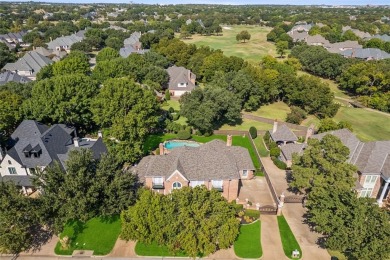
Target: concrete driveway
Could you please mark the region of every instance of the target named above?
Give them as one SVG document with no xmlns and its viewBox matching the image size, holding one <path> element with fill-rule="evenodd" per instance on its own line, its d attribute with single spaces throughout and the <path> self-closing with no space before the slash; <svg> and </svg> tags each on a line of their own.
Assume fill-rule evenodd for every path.
<svg viewBox="0 0 390 260">
<path fill-rule="evenodd" d="M 251 180 L 242 180 L 242 186 L 240 189 L 239 197 L 238 197 L 241 203 L 247 199 L 255 205 L 256 203 L 260 203 L 261 206 L 268 205 L 274 205 L 274 202 L 271 196 L 265 177 L 255 176 L 255 178 Z"/>
</svg>

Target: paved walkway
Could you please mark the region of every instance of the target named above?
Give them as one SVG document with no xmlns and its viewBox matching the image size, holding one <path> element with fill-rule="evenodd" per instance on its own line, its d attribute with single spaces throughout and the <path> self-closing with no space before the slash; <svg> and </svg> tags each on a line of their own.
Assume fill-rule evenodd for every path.
<svg viewBox="0 0 390 260">
<path fill-rule="evenodd" d="M 260 215 L 261 225 L 261 240 L 263 255 L 260 259 L 269 260 L 277 260 L 290 259 L 285 256 L 283 249 L 281 240 L 276 216 L 272 215 Z"/>
<path fill-rule="evenodd" d="M 135 248 L 136 241 L 128 241 L 122 240 L 118 238 L 115 244 L 113 249 L 109 255 L 107 256 L 112 257 L 136 257 Z"/>
</svg>

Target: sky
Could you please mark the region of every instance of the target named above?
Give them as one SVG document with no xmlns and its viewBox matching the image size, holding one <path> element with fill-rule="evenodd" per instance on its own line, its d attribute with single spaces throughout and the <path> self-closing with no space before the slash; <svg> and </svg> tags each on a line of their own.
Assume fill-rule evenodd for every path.
<svg viewBox="0 0 390 260">
<path fill-rule="evenodd" d="M 231 5 L 256 4 L 262 4 L 285 5 L 287 4 L 292 5 L 320 5 L 324 4 L 329 5 L 368 5 L 366 4 L 375 5 L 390 5 L 390 0 L 239 0 L 176 0 L 133 0 L 132 2 L 136 3 L 151 4 L 227 4 Z M 120 0 L 72 0 L 68 1 L 60 0 L 47 0 L 47 2 L 60 3 L 129 3 L 132 1 Z"/>
</svg>

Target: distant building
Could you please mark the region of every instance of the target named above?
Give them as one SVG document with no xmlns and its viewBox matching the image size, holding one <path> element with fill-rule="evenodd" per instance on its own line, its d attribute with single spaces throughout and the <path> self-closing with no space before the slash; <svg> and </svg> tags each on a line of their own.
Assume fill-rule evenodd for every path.
<svg viewBox="0 0 390 260">
<path fill-rule="evenodd" d="M 390 58 L 390 54 L 386 52 L 376 48 L 358 48 L 360 49 L 356 49 L 346 50 L 340 53 L 343 56 L 347 58 L 356 58 L 366 60 L 377 60 L 388 59 Z"/>
<path fill-rule="evenodd" d="M 21 76 L 13 72 L 8 71 L 4 71 L 6 72 L 0 73 L 0 85 L 3 85 L 9 82 L 24 83 L 26 83 L 32 81 L 28 78 L 23 76 Z"/>
<path fill-rule="evenodd" d="M 171 96 L 179 97 L 185 93 L 190 92 L 196 87 L 195 83 L 196 79 L 196 75 L 189 70 L 183 67 L 172 66 L 167 69 L 167 71 L 169 75 L 169 79 L 168 88 Z"/>
<path fill-rule="evenodd" d="M 78 32 L 71 35 L 59 37 L 51 41 L 47 44 L 48 48 L 48 49 L 61 51 L 63 50 L 69 52 L 70 52 L 71 47 L 74 43 L 79 42 L 80 42 L 85 38 L 84 35 L 86 31 L 84 30 L 82 30 Z"/>
</svg>

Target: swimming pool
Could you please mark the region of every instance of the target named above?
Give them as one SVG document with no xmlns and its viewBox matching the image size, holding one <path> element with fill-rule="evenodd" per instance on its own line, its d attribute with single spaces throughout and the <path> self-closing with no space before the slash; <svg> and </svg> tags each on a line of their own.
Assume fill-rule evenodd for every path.
<svg viewBox="0 0 390 260">
<path fill-rule="evenodd" d="M 175 148 L 186 146 L 193 147 L 199 147 L 200 145 L 199 143 L 191 141 L 185 141 L 175 140 L 171 140 L 173 141 L 168 141 L 164 143 L 164 147 L 169 150 L 171 150 Z"/>
</svg>

